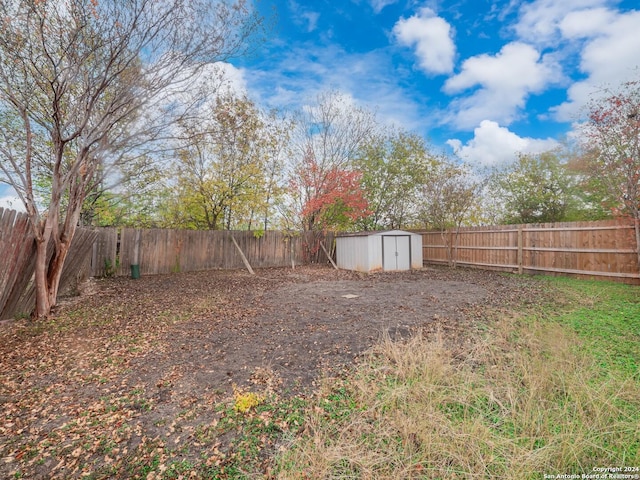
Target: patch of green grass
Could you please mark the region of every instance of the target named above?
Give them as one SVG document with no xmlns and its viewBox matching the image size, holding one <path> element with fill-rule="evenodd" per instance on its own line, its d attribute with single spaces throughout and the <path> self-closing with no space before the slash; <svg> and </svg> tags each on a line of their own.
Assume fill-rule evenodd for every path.
<svg viewBox="0 0 640 480">
<path fill-rule="evenodd" d="M 342 382 L 332 382 L 307 411 L 304 431 L 277 460 L 278 478 L 542 478 L 544 474 L 581 474 L 603 465 L 632 466 L 640 465 L 640 379 L 637 371 L 640 360 L 640 288 L 612 283 L 555 278 L 539 280 L 557 292 L 557 301 L 486 318 L 486 334 L 462 357 L 453 355 L 442 339 L 417 336 L 405 342 L 382 341 L 352 376 Z"/>
<path fill-rule="evenodd" d="M 561 278 L 554 278 L 548 281 L 566 295 L 570 303 L 569 311 L 558 315 L 555 320 L 572 328 L 582 340 L 585 348 L 594 357 L 605 372 L 614 372 L 624 375 L 638 376 L 640 371 L 640 287 L 595 281 L 580 281 Z"/>
<path fill-rule="evenodd" d="M 164 473 L 164 478 L 168 479 L 172 479 L 183 478 L 183 474 L 190 472 L 196 468 L 196 464 L 191 461 L 187 460 L 182 460 L 180 461 L 175 461 L 170 463 L 167 469 Z"/>
<path fill-rule="evenodd" d="M 201 465 L 199 470 L 200 478 L 251 478 L 264 469 L 265 462 L 269 462 L 269 458 L 274 452 L 276 446 L 293 438 L 303 427 L 304 412 L 308 403 L 299 397 L 280 399 L 274 396 L 265 396 L 261 402 L 250 409 L 243 411 L 236 408 L 237 397 L 228 403 L 219 404 L 217 408 L 220 417 L 214 427 L 196 429 L 195 437 L 203 440 L 219 438 L 231 433 L 232 437 L 213 465 Z"/>
</svg>

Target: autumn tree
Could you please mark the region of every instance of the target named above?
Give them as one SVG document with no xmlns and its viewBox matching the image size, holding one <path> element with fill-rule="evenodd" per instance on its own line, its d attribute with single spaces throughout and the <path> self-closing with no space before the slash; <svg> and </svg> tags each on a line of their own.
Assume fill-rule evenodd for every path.
<svg viewBox="0 0 640 480">
<path fill-rule="evenodd" d="M 474 176 L 468 167 L 457 164 L 446 158 L 440 157 L 435 162 L 428 179 L 422 187 L 419 207 L 420 211 L 419 216 L 425 228 L 439 230 L 442 235 L 447 251 L 449 265 L 455 267 L 456 263 L 458 242 L 460 229 L 465 223 L 473 223 L 472 215 L 479 205 L 480 194 L 483 185 L 483 181 Z"/>
<path fill-rule="evenodd" d="M 435 164 L 433 157 L 429 152 L 423 138 L 408 132 L 392 130 L 376 136 L 359 150 L 355 165 L 362 173 L 362 184 L 371 214 L 357 224 L 365 230 L 391 229 L 406 228 L 417 223 L 417 207 L 422 186 L 428 181 L 429 174 Z"/>
<path fill-rule="evenodd" d="M 589 105 L 589 116 L 584 128 L 584 148 L 586 152 L 584 159 L 591 179 L 591 188 L 604 194 L 605 205 L 616 215 L 629 217 L 634 220 L 639 267 L 640 265 L 640 81 L 626 82 L 616 91 L 606 90 L 603 95 L 593 99 Z"/>
<path fill-rule="evenodd" d="M 295 128 L 291 143 L 292 161 L 289 167 L 289 181 L 288 202 L 281 212 L 286 226 L 308 230 L 321 230 L 327 228 L 348 228 L 347 224 L 367 215 L 366 203 L 361 202 L 360 173 L 354 163 L 359 151 L 372 137 L 377 126 L 374 113 L 353 104 L 350 98 L 337 92 L 327 92 L 318 96 L 316 103 L 305 108 L 295 116 Z M 335 202 L 332 209 L 330 202 Z"/>
<path fill-rule="evenodd" d="M 296 175 L 291 181 L 293 191 L 303 191 L 307 200 L 302 206 L 300 213 L 305 230 L 346 230 L 357 221 L 369 215 L 368 206 L 361 184 L 361 172 L 340 167 L 336 165 L 329 168 L 321 168 L 312 151 L 309 151 L 302 162 L 298 166 Z"/>
<path fill-rule="evenodd" d="M 212 63 L 243 53 L 251 36 L 259 29 L 260 22 L 245 1 L 169 0 L 160 2 L 153 0 L 53 0 L 31 1 L 0 0 L 0 116 L 4 126 L 0 143 L 2 180 L 10 184 L 24 204 L 36 242 L 36 316 L 47 316 L 56 302 L 61 272 L 77 227 L 82 206 L 98 175 L 107 178 L 118 166 L 139 158 L 153 148 L 153 142 L 174 134 L 171 127 L 178 118 L 186 118 L 197 103 L 181 103 L 181 94 L 190 91 L 200 72 Z M 48 198 L 38 201 L 34 187 L 35 178 L 44 167 L 51 170 L 51 187 Z M 52 242 L 53 256 L 46 254 Z"/>
<path fill-rule="evenodd" d="M 200 118 L 179 124 L 184 136 L 189 139 L 189 144 L 178 150 L 174 174 L 175 183 L 171 189 L 173 193 L 167 205 L 167 219 L 173 227 L 215 230 L 219 229 L 263 227 L 267 225 L 272 201 L 279 193 L 282 157 L 281 151 L 287 140 L 288 124 L 271 113 L 263 113 L 248 98 L 227 93 L 219 96 L 202 111 Z"/>
</svg>

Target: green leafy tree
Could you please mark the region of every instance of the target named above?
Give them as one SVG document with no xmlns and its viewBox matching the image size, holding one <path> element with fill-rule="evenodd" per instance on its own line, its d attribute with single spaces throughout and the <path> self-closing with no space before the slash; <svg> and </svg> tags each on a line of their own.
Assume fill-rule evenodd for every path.
<svg viewBox="0 0 640 480">
<path fill-rule="evenodd" d="M 282 157 L 281 146 L 286 140 L 287 126 L 283 122 L 276 126 L 277 118 L 263 115 L 247 97 L 237 97 L 230 93 L 218 97 L 206 110 L 201 120 L 182 124 L 183 136 L 190 139 L 188 145 L 178 151 L 173 194 L 166 207 L 165 216 L 169 224 L 176 227 L 198 229 L 223 229 L 260 227 L 267 225 L 271 204 L 279 195 L 279 181 Z"/>
<path fill-rule="evenodd" d="M 102 227 L 113 226 L 144 228 L 160 227 L 160 219 L 158 215 L 158 210 L 165 188 L 166 176 L 162 173 L 159 165 L 156 160 L 144 158 L 139 161 L 133 161 L 125 165 L 121 172 L 122 178 L 103 179 L 101 183 L 95 184 L 84 200 L 79 220 L 80 226 L 98 226 Z"/>
<path fill-rule="evenodd" d="M 495 171 L 491 177 L 491 195 L 502 210 L 502 221 L 509 224 L 556 222 L 577 219 L 577 212 L 580 208 L 580 201 L 577 188 L 577 179 L 567 168 L 566 163 L 562 162 L 557 152 L 546 152 L 539 154 L 519 154 L 516 162 L 499 171 Z"/>
<path fill-rule="evenodd" d="M 156 160 L 144 155 L 137 158 L 131 158 L 127 161 L 110 169 L 108 175 L 100 168 L 96 173 L 83 202 L 78 221 L 79 226 L 129 226 L 133 227 L 148 226 L 156 226 L 158 219 L 156 213 L 159 197 L 163 188 L 163 175 Z M 39 199 L 49 198 L 51 194 L 53 174 L 51 165 L 41 162 L 38 166 L 38 173 L 35 177 L 35 188 Z M 68 192 L 64 192 L 60 202 L 63 210 L 67 210 L 69 201 Z"/>
<path fill-rule="evenodd" d="M 354 165 L 362 172 L 362 184 L 371 214 L 358 223 L 359 228 L 367 230 L 407 228 L 417 222 L 417 206 L 422 186 L 428 181 L 429 175 L 435 165 L 435 161 L 429 153 L 424 140 L 417 135 L 401 131 L 397 131 L 377 136 L 362 147 Z"/>
</svg>

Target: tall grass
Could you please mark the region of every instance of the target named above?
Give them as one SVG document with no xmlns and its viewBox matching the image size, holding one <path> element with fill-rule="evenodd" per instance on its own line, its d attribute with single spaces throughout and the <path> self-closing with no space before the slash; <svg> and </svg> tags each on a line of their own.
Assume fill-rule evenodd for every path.
<svg viewBox="0 0 640 480">
<path fill-rule="evenodd" d="M 602 283 L 547 279 L 558 292 L 559 302 L 536 311 L 495 314 L 489 318 L 487 334 L 465 353 L 464 359 L 455 358 L 443 339 L 417 335 L 401 343 L 386 338 L 371 351 L 352 378 L 327 384 L 308 414 L 305 431 L 278 460 L 279 478 L 391 478 L 543 478 L 544 474 L 593 473 L 596 467 L 640 466 L 640 353 L 639 346 L 640 298 L 637 287 Z"/>
</svg>

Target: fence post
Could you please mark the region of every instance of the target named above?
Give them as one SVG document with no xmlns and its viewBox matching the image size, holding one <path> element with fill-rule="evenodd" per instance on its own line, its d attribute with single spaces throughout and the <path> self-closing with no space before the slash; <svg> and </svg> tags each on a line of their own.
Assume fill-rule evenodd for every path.
<svg viewBox="0 0 640 480">
<path fill-rule="evenodd" d="M 518 273 L 523 275 L 523 229 L 519 225 L 517 235 L 517 255 Z"/>
</svg>

